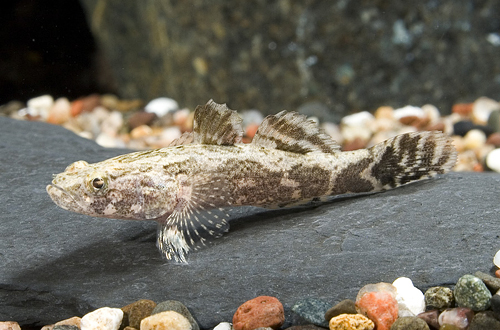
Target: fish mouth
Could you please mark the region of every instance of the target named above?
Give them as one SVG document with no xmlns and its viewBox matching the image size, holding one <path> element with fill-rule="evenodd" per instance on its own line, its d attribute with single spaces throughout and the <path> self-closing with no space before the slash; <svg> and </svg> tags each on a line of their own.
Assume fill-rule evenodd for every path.
<svg viewBox="0 0 500 330">
<path fill-rule="evenodd" d="M 84 209 L 78 200 L 70 193 L 60 186 L 54 183 L 52 183 L 46 186 L 46 190 L 49 195 L 56 205 L 64 209 L 75 212 L 82 213 Z"/>
</svg>

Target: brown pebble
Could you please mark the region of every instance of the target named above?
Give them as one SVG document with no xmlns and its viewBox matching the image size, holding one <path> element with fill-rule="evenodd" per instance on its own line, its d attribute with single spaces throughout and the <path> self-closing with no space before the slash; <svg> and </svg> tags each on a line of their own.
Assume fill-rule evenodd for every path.
<svg viewBox="0 0 500 330">
<path fill-rule="evenodd" d="M 500 278 L 500 269 L 499 269 L 495 271 L 495 276 L 498 278 Z"/>
<path fill-rule="evenodd" d="M 151 313 L 156 306 L 155 302 L 151 300 L 142 299 L 137 301 L 123 307 L 121 309 L 124 313 L 122 324 L 122 326 L 129 326 L 136 329 L 140 329 L 141 320 L 151 315 Z"/>
<path fill-rule="evenodd" d="M 284 322 L 284 311 L 283 306 L 277 298 L 268 296 L 260 296 L 246 302 L 238 307 L 233 317 L 233 326 L 234 330 L 250 330 L 262 327 L 270 327 L 277 330 Z"/>
<path fill-rule="evenodd" d="M 352 151 L 365 148 L 366 146 L 366 141 L 360 138 L 356 138 L 353 140 L 344 142 L 344 144 L 342 148 L 343 151 Z"/>
<path fill-rule="evenodd" d="M 454 104 L 452 108 L 452 112 L 455 113 L 459 114 L 463 116 L 467 116 L 471 114 L 473 109 L 473 103 L 457 103 L 459 104 Z"/>
<path fill-rule="evenodd" d="M 139 329 L 130 326 L 126 326 L 123 330 L 137 330 Z"/>
<path fill-rule="evenodd" d="M 128 124 L 131 130 L 142 125 L 148 125 L 156 118 L 156 114 L 143 111 L 141 111 L 132 115 L 128 120 Z"/>
<path fill-rule="evenodd" d="M 417 315 L 417 317 L 418 317 L 425 321 L 428 325 L 434 329 L 439 329 L 439 321 L 438 323 L 439 311 L 437 310 L 428 310 L 430 311 L 423 312 Z"/>
<path fill-rule="evenodd" d="M 500 147 L 500 132 L 496 132 L 492 134 L 488 137 L 488 138 L 486 142 L 488 144 L 494 145 L 496 147 Z"/>
<path fill-rule="evenodd" d="M 473 170 L 475 172 L 484 172 L 484 168 L 483 165 L 479 164 L 481 163 L 476 163 L 475 165 L 474 163 Z"/>
<path fill-rule="evenodd" d="M 253 138 L 255 135 L 258 129 L 259 125 L 257 124 L 249 124 L 246 128 L 246 136 L 249 138 Z"/>
<path fill-rule="evenodd" d="M 70 109 L 71 116 L 75 117 L 82 113 L 83 109 L 83 101 L 81 100 L 76 100 L 71 103 L 71 111 Z"/>
<path fill-rule="evenodd" d="M 437 123 L 436 124 L 427 126 L 425 129 L 431 131 L 439 131 L 444 132 L 445 128 L 445 124 L 441 122 Z"/>
</svg>

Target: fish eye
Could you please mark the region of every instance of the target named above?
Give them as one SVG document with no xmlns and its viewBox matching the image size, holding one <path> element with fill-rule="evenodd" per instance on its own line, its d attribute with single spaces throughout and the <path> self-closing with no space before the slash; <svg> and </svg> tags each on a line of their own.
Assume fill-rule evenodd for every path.
<svg viewBox="0 0 500 330">
<path fill-rule="evenodd" d="M 94 178 L 92 181 L 92 185 L 95 189 L 99 189 L 103 188 L 105 183 L 104 179 L 97 177 L 99 178 Z"/>
</svg>

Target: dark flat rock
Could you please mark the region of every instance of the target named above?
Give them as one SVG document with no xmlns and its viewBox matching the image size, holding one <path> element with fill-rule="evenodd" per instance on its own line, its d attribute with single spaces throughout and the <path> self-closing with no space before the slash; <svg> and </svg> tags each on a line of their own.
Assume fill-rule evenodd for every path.
<svg viewBox="0 0 500 330">
<path fill-rule="evenodd" d="M 60 172 L 73 161 L 84 159 L 92 163 L 127 151 L 104 149 L 61 128 L 42 123 L 14 121 L 0 116 L 0 320 L 16 320 L 22 325 L 42 325 L 85 313 L 102 306 L 121 307 L 139 299 L 149 299 L 159 302 L 166 300 L 179 300 L 187 306 L 202 328 L 211 327 L 222 321 L 230 321 L 237 307 L 245 301 L 260 295 L 273 295 L 285 305 L 288 326 L 293 319 L 290 309 L 298 299 L 314 297 L 334 304 L 344 299 L 354 299 L 358 290 L 365 284 L 393 280 L 401 276 L 410 277 L 416 286 L 424 290 L 429 287 L 454 283 L 460 276 L 480 270 L 486 272 L 492 267 L 492 259 L 500 243 L 498 232 L 500 206 L 498 196 L 500 175 L 492 173 L 454 173 L 387 192 L 352 198 L 341 198 L 322 204 L 294 209 L 266 211 L 250 208 L 235 210 L 231 231 L 209 248 L 190 254 L 189 265 L 166 264 L 155 247 L 156 223 L 93 218 L 68 212 L 57 207 L 45 192 L 45 187 L 51 180 L 52 174 Z"/>
</svg>

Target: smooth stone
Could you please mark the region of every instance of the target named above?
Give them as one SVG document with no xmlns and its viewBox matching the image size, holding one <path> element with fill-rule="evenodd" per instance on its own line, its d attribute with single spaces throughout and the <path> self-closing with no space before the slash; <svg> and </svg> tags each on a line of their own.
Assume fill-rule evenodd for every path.
<svg viewBox="0 0 500 330">
<path fill-rule="evenodd" d="M 489 289 L 493 292 L 497 292 L 500 288 L 500 279 L 493 276 L 489 274 L 479 271 L 478 271 L 474 273 L 474 277 L 475 276 L 482 280 L 485 285 Z"/>
<path fill-rule="evenodd" d="M 500 314 L 500 290 L 492 296 L 491 303 L 491 309 L 495 312 L 499 314 Z"/>
<path fill-rule="evenodd" d="M 454 294 L 456 303 L 460 307 L 466 307 L 471 309 L 474 311 L 479 311 L 486 310 L 490 305 L 490 301 L 492 297 L 491 293 L 481 279 L 475 276 L 471 275 L 463 275 L 457 282 L 454 289 Z"/>
<path fill-rule="evenodd" d="M 191 324 L 187 318 L 180 314 L 174 311 L 171 310 L 158 313 L 145 318 L 141 321 L 140 330 L 191 330 L 192 328 Z"/>
<path fill-rule="evenodd" d="M 311 298 L 307 298 L 298 301 L 292 306 L 292 311 L 305 320 L 309 322 L 318 326 L 324 327 L 328 327 L 328 323 L 325 319 L 325 313 L 331 308 L 331 304 L 319 299 Z"/>
<path fill-rule="evenodd" d="M 69 120 L 71 116 L 71 105 L 68 99 L 63 97 L 57 99 L 49 110 L 48 115 L 47 122 L 59 125 Z"/>
<path fill-rule="evenodd" d="M 78 326 L 74 325 L 55 325 L 53 328 L 53 330 L 80 330 L 80 328 Z"/>
<path fill-rule="evenodd" d="M 412 316 L 408 317 L 401 317 L 396 320 L 392 325 L 390 329 L 391 330 L 428 330 L 430 329 L 428 325 L 425 321 L 420 318 L 416 317 L 410 317 Z"/>
<path fill-rule="evenodd" d="M 407 316 L 414 316 L 420 313 L 425 311 L 425 307 L 426 307 L 424 295 L 418 288 L 414 287 L 413 283 L 410 278 L 405 277 L 401 277 L 397 279 L 391 284 L 397 289 L 396 301 L 397 299 L 399 306 L 399 317 L 403 316 L 401 312 L 404 310 L 411 312 Z"/>
<path fill-rule="evenodd" d="M 152 100 L 145 106 L 145 111 L 149 113 L 153 113 L 157 115 L 159 117 L 161 117 L 165 115 L 170 112 L 178 110 L 179 108 L 177 101 L 173 100 L 174 99 L 164 97 L 160 97 Z"/>
<path fill-rule="evenodd" d="M 232 324 L 228 322 L 222 322 L 215 326 L 213 330 L 233 330 Z"/>
<path fill-rule="evenodd" d="M 500 148 L 496 148 L 498 149 L 495 149 L 488 154 L 486 158 L 486 165 L 492 170 L 500 173 Z"/>
<path fill-rule="evenodd" d="M 496 132 L 492 134 L 488 137 L 486 143 L 492 145 L 496 148 L 500 147 L 500 132 Z"/>
<path fill-rule="evenodd" d="M 370 112 L 366 111 L 362 111 L 343 117 L 341 120 L 341 125 L 349 126 L 354 127 L 361 127 L 365 126 L 365 127 L 371 123 L 375 120 L 375 118 Z"/>
<path fill-rule="evenodd" d="M 167 311 L 174 311 L 180 314 L 186 318 L 190 323 L 192 327 L 192 330 L 199 330 L 199 325 L 193 317 L 189 310 L 185 305 L 178 301 L 174 300 L 167 300 L 169 301 L 164 301 L 157 304 L 152 311 L 151 315 Z"/>
<path fill-rule="evenodd" d="M 357 312 L 354 301 L 349 299 L 347 299 L 340 302 L 334 306 L 327 310 L 327 311 L 324 316 L 324 320 L 328 321 L 332 318 L 341 314 L 357 314 Z"/>
<path fill-rule="evenodd" d="M 461 329 L 453 325 L 449 324 L 445 324 L 441 326 L 440 325 L 439 330 L 459 330 Z"/>
<path fill-rule="evenodd" d="M 375 326 L 374 322 L 367 317 L 363 315 L 359 314 L 341 314 L 330 319 L 329 324 L 329 329 L 332 330 L 373 330 Z"/>
<path fill-rule="evenodd" d="M 428 289 L 425 293 L 425 302 L 427 307 L 439 309 L 444 309 L 448 308 L 452 306 L 454 302 L 454 297 L 453 292 L 450 288 L 444 287 L 432 287 Z"/>
<path fill-rule="evenodd" d="M 76 316 L 74 317 L 60 321 L 55 323 L 55 326 L 60 325 L 73 325 L 78 327 L 79 329 L 81 326 L 81 318 Z"/>
<path fill-rule="evenodd" d="M 54 173 L 59 173 L 74 161 L 83 160 L 92 163 L 132 151 L 121 149 L 106 149 L 63 128 L 45 123 L 20 121 L 0 116 L 0 134 L 2 139 L 0 179 L 9 184 L 0 184 L 0 215 L 3 238 L 0 242 L 4 267 L 0 267 L 0 278 L 4 279 L 0 311 L 0 320 L 16 320 L 22 327 L 34 324 L 41 326 L 75 315 L 80 316 L 100 305 L 124 306 L 147 294 L 148 299 L 161 303 L 166 297 L 184 302 L 203 329 L 210 329 L 222 321 L 230 321 L 236 309 L 243 301 L 254 298 L 248 288 L 258 288 L 262 292 L 273 292 L 279 289 L 280 299 L 285 306 L 286 326 L 296 315 L 289 308 L 299 299 L 313 296 L 333 303 L 355 295 L 360 283 L 373 283 L 380 280 L 381 275 L 396 279 L 400 268 L 420 288 L 456 282 L 460 274 L 491 267 L 494 254 L 499 249 L 496 237 L 498 214 L 490 210 L 498 201 L 499 173 L 451 173 L 382 193 L 338 199 L 312 207 L 306 206 L 294 209 L 264 210 L 252 208 L 234 208 L 231 213 L 231 231 L 208 247 L 190 252 L 188 265 L 169 264 L 161 257 L 155 245 L 157 225 L 154 221 L 128 221 L 91 217 L 66 211 L 56 206 L 44 190 Z M 340 276 L 333 281 L 323 280 L 332 276 L 332 264 L 345 273 L 357 276 Z M 415 232 L 427 232 L 418 240 L 414 239 Z M 301 272 L 295 272 L 297 260 L 301 260 Z M 318 247 L 328 248 L 328 253 L 318 253 Z M 404 241 L 405 249 L 393 249 Z M 89 265 L 100 265 L 99 272 Z M 130 271 L 131 267 L 148 271 Z M 118 275 L 121 281 L 109 281 Z M 457 212 L 457 202 L 464 207 Z M 471 239 L 461 240 L 464 234 Z M 286 285 L 292 277 L 293 285 Z M 469 221 L 478 218 L 482 221 Z"/>
<path fill-rule="evenodd" d="M 142 125 L 149 125 L 156 118 L 157 118 L 156 114 L 148 112 L 142 111 L 134 113 L 131 117 L 130 116 L 127 122 L 130 129 L 133 130 L 133 129 Z"/>
<path fill-rule="evenodd" d="M 475 124 L 470 121 L 464 120 L 463 121 L 459 121 L 454 124 L 453 127 L 453 131 L 454 135 L 457 135 L 463 137 L 471 130 L 474 129 L 475 125 Z"/>
<path fill-rule="evenodd" d="M 472 150 L 482 147 L 486 142 L 487 138 L 484 132 L 478 129 L 473 129 L 466 133 L 463 140 L 464 144 L 464 148 Z"/>
<path fill-rule="evenodd" d="M 460 307 L 456 308 L 452 308 L 444 310 L 439 316 L 438 321 L 440 325 L 448 324 L 456 326 L 458 329 L 463 330 L 467 329 L 475 313 L 470 308 Z"/>
<path fill-rule="evenodd" d="M 275 329 L 279 328 L 285 321 L 283 305 L 281 303 L 277 298 L 269 296 L 260 296 L 245 302 L 239 306 L 233 316 L 233 328 L 236 330 L 250 330 L 262 327 L 271 327 Z"/>
<path fill-rule="evenodd" d="M 495 100 L 483 96 L 479 98 L 475 101 L 473 105 L 472 116 L 477 123 L 482 124 L 486 124 L 492 111 L 500 109 L 500 104 Z"/>
<path fill-rule="evenodd" d="M 398 303 L 394 296 L 394 293 L 390 291 L 373 291 L 364 293 L 360 298 L 358 293 L 358 296 L 356 300 L 356 307 L 359 313 L 364 315 L 371 319 L 376 324 L 377 330 L 388 330 L 398 317 Z"/>
<path fill-rule="evenodd" d="M 54 103 L 54 98 L 50 95 L 43 95 L 28 100 L 27 103 L 27 107 L 30 115 L 35 117 L 39 116 L 43 119 L 45 120 L 48 116 L 50 108 L 52 107 Z"/>
<path fill-rule="evenodd" d="M 123 310 L 116 308 L 103 307 L 98 309 L 83 316 L 81 320 L 81 330 L 118 330 L 121 324 L 123 317 Z"/>
<path fill-rule="evenodd" d="M 140 326 L 140 322 L 146 317 L 150 316 L 156 306 L 155 302 L 151 300 L 142 299 L 121 308 L 124 313 L 122 324 L 133 327 L 139 330 Z"/>
<path fill-rule="evenodd" d="M 500 330 L 500 321 L 495 318 L 494 316 L 487 312 L 480 312 L 475 315 L 472 320 L 469 326 L 468 330 Z"/>
<path fill-rule="evenodd" d="M 127 327 L 123 328 L 123 330 L 140 330 L 131 326 L 125 326 Z"/>
<path fill-rule="evenodd" d="M 423 312 L 417 315 L 417 317 L 421 318 L 423 320 L 428 324 L 430 328 L 434 329 L 438 329 L 440 327 L 438 319 L 440 312 L 437 310 L 428 310 L 430 311 Z"/>
<path fill-rule="evenodd" d="M 422 108 L 414 106 L 408 105 L 407 106 L 400 108 L 394 110 L 393 115 L 396 120 L 399 120 L 405 117 L 413 117 L 424 118 L 426 115 Z"/>
<path fill-rule="evenodd" d="M 17 322 L 13 321 L 0 321 L 0 330 L 21 330 L 21 328 L 19 324 Z"/>
<path fill-rule="evenodd" d="M 488 126 L 492 128 L 495 132 L 500 132 L 500 110 L 496 109 L 498 110 L 493 110 L 490 114 L 488 120 Z"/>
</svg>

